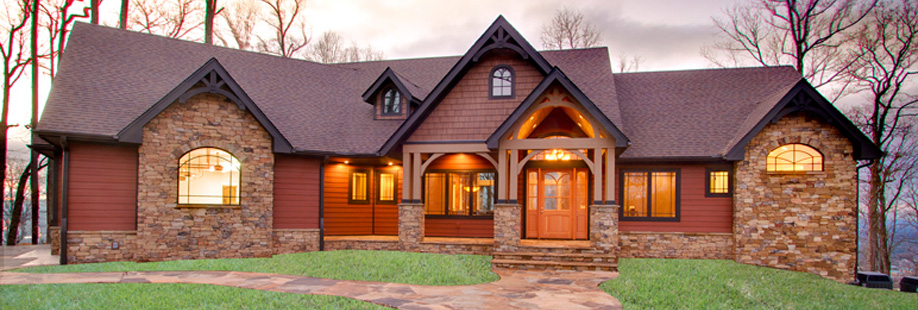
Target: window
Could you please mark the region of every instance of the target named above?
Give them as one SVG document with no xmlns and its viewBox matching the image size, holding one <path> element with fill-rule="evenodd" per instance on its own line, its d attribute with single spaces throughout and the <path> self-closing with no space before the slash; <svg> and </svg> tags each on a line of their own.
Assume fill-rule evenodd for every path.
<svg viewBox="0 0 918 310">
<path fill-rule="evenodd" d="M 215 148 L 198 148 L 187 153 L 180 157 L 178 173 L 178 204 L 238 205 L 240 204 L 240 176 L 241 166 L 239 161 L 231 153 Z"/>
<path fill-rule="evenodd" d="M 492 171 L 486 172 L 438 172 L 424 173 L 424 191 L 425 213 L 430 215 L 479 216 L 492 215 L 495 196 L 495 179 L 496 173 Z"/>
<path fill-rule="evenodd" d="M 511 68 L 507 66 L 496 66 L 491 73 L 490 86 L 491 92 L 488 96 L 493 99 L 501 99 L 512 98 L 514 94 L 513 76 L 514 74 Z"/>
<path fill-rule="evenodd" d="M 679 194 L 678 171 L 625 171 L 622 177 L 622 200 L 623 204 L 621 209 L 623 219 L 629 218 L 647 220 L 679 220 Z"/>
<path fill-rule="evenodd" d="M 706 188 L 705 197 L 731 197 L 731 181 L 730 170 L 725 168 L 708 168 L 706 171 Z"/>
<path fill-rule="evenodd" d="M 401 103 L 400 94 L 395 88 L 390 88 L 384 93 L 382 110 L 381 115 L 397 115 L 401 114 L 400 109 Z"/>
<path fill-rule="evenodd" d="M 378 193 L 377 202 L 385 204 L 392 204 L 396 203 L 397 191 L 397 178 L 395 173 L 389 172 L 378 172 Z"/>
<path fill-rule="evenodd" d="M 823 171 L 823 156 L 819 151 L 809 146 L 802 144 L 787 144 L 779 147 L 768 154 L 766 164 L 766 170 L 770 172 L 794 172 Z"/>
<path fill-rule="evenodd" d="M 369 203 L 368 185 L 369 171 L 367 170 L 352 170 L 350 173 L 348 189 L 348 202 L 354 204 L 362 204 Z"/>
</svg>

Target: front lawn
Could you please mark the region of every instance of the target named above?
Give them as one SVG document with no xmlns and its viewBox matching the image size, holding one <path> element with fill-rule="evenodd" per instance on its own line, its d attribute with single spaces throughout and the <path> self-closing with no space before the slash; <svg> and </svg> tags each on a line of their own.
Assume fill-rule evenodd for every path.
<svg viewBox="0 0 918 310">
<path fill-rule="evenodd" d="M 499 277 L 490 271 L 490 256 L 429 254 L 377 251 L 328 251 L 280 255 L 270 258 L 190 260 L 144 263 L 122 262 L 33 267 L 13 271 L 41 273 L 159 271 L 203 270 L 238 271 L 285 274 L 337 279 L 404 283 L 426 285 L 466 285 L 496 281 Z M 195 284 L 70 284 L 0 285 L 0 308 L 5 309 L 296 309 L 381 309 L 385 307 L 343 297 L 294 294 Z"/>
<path fill-rule="evenodd" d="M 185 260 L 145 263 L 121 262 L 33 267 L 15 270 L 19 272 L 47 273 L 98 272 L 151 271 L 176 271 L 195 270 L 238 271 L 295 275 L 333 279 L 402 283 L 425 285 L 467 285 L 492 282 L 500 278 L 490 270 L 490 256 L 429 254 L 387 251 L 368 251 L 346 250 L 302 253 L 279 255 L 270 258 Z"/>
<path fill-rule="evenodd" d="M 918 298 L 915 294 L 884 290 L 862 288 L 839 283 L 810 274 L 746 265 L 723 260 L 635 259 L 620 259 L 619 264 L 619 277 L 601 284 L 600 288 L 620 300 L 626 309 L 914 309 Z"/>
</svg>

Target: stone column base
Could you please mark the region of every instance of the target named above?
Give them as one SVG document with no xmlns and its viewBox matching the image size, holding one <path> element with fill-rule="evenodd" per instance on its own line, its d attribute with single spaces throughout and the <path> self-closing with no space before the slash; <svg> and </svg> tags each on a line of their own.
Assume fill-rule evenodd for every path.
<svg viewBox="0 0 918 310">
<path fill-rule="evenodd" d="M 424 205 L 419 203 L 403 203 L 398 206 L 399 213 L 398 227 L 399 235 L 399 249 L 402 251 L 419 252 L 425 229 L 424 222 Z"/>
<path fill-rule="evenodd" d="M 521 222 L 521 204 L 494 204 L 494 252 L 513 252 L 518 250 L 520 245 L 522 227 Z"/>
<path fill-rule="evenodd" d="M 590 224 L 589 227 L 589 235 L 591 247 L 595 250 L 600 250 L 605 253 L 610 254 L 617 254 L 619 251 L 619 243 L 620 239 L 618 225 L 618 205 L 589 205 L 590 212 L 589 217 Z"/>
<path fill-rule="evenodd" d="M 60 255 L 61 244 L 60 239 L 60 226 L 52 226 L 48 228 L 49 237 L 49 241 L 51 248 L 51 255 Z"/>
</svg>

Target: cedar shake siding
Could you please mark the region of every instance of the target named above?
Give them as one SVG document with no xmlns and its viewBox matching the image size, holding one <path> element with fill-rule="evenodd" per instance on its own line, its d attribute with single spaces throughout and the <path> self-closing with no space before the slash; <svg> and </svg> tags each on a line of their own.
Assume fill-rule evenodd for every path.
<svg viewBox="0 0 918 310">
<path fill-rule="evenodd" d="M 134 230 L 137 211 L 137 172 L 138 154 L 136 146 L 89 143 L 72 143 L 70 146 L 68 220 L 69 230 L 78 231 Z"/>
<path fill-rule="evenodd" d="M 673 232 L 696 233 L 732 233 L 733 214 L 732 197 L 706 197 L 706 168 L 713 167 L 723 167 L 724 163 L 710 164 L 699 163 L 664 165 L 640 165 L 619 163 L 617 167 L 617 179 L 620 180 L 621 170 L 665 169 L 679 171 L 677 181 L 680 185 L 679 206 L 679 222 L 662 222 L 621 219 L 619 229 L 623 232 Z M 616 186 L 616 201 L 622 202 L 620 186 Z"/>
<path fill-rule="evenodd" d="M 319 175 L 321 159 L 297 157 L 285 155 L 276 155 L 274 169 L 275 173 L 274 192 L 274 229 L 296 229 L 319 228 Z"/>
<path fill-rule="evenodd" d="M 519 104 L 543 79 L 543 75 L 529 62 L 519 58 L 518 53 L 498 51 L 488 52 L 478 63 L 471 67 L 411 136 L 408 141 L 412 142 L 425 141 L 467 140 L 485 141 L 493 132 L 514 110 Z M 516 97 L 507 99 L 489 99 L 489 85 L 491 69 L 498 65 L 508 65 L 515 71 L 514 80 Z"/>
<path fill-rule="evenodd" d="M 324 214 L 325 222 L 325 234 L 330 236 L 339 235 L 398 235 L 398 210 L 397 201 L 402 189 L 402 177 L 399 167 L 384 166 L 380 167 L 351 165 L 340 163 L 328 163 L 325 170 Z M 348 198 L 350 173 L 355 170 L 360 170 L 368 173 L 367 185 L 368 193 L 368 203 L 351 203 Z M 392 172 L 396 173 L 397 182 L 396 203 L 379 203 L 376 198 L 378 194 L 377 175 L 381 171 Z"/>
</svg>

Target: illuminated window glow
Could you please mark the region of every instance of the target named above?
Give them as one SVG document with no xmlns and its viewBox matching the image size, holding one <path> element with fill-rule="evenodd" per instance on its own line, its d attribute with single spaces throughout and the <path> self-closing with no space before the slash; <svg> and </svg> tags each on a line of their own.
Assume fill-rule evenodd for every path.
<svg viewBox="0 0 918 310">
<path fill-rule="evenodd" d="M 495 198 L 495 181 L 496 173 L 492 172 L 433 172 L 424 174 L 424 191 L 425 213 L 431 215 L 489 215 L 493 213 L 493 206 Z"/>
<path fill-rule="evenodd" d="M 391 202 L 395 200 L 396 192 L 396 181 L 395 174 L 391 173 L 379 173 L 379 194 L 378 201 L 384 201 Z"/>
<path fill-rule="evenodd" d="M 802 144 L 787 144 L 779 147 L 769 153 L 766 160 L 766 170 L 772 172 L 794 172 L 819 171 L 823 171 L 823 156 L 819 151 L 809 146 Z"/>
<path fill-rule="evenodd" d="M 215 148 L 200 148 L 188 152 L 179 159 L 178 184 L 178 204 L 187 204 L 240 205 L 240 175 L 241 166 L 239 161 L 231 153 Z"/>
<path fill-rule="evenodd" d="M 711 194 L 725 194 L 729 193 L 729 171 L 709 171 L 709 187 L 708 192 Z"/>
<path fill-rule="evenodd" d="M 364 171 L 352 171 L 350 178 L 350 184 L 349 188 L 350 192 L 349 199 L 351 203 L 368 203 L 367 185 L 368 177 L 368 172 Z"/>
<path fill-rule="evenodd" d="M 672 171 L 642 171 L 640 172 L 625 172 L 623 176 L 623 200 L 622 213 L 624 217 L 649 218 L 675 218 L 677 207 L 677 173 Z"/>
</svg>

